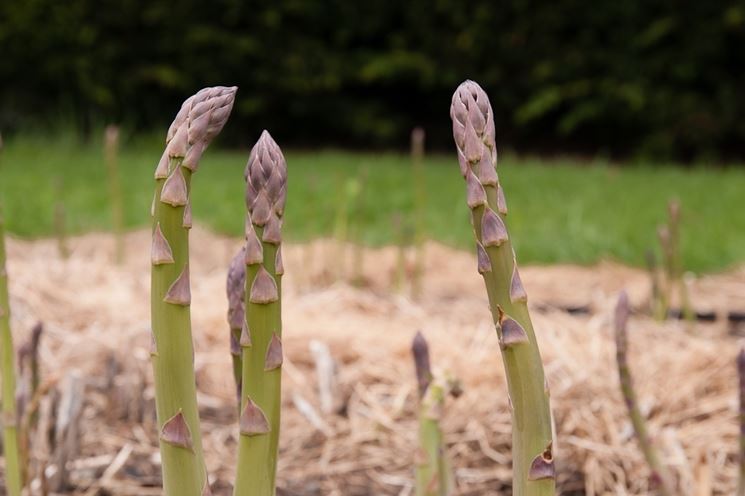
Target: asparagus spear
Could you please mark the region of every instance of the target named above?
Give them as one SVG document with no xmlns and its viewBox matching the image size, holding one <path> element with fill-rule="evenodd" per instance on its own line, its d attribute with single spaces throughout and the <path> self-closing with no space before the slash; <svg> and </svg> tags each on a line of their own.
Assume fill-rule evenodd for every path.
<svg viewBox="0 0 745 496">
<path fill-rule="evenodd" d="M 412 353 L 414 358 L 420 401 L 419 424 L 419 448 L 417 453 L 416 474 L 416 496 L 447 496 L 451 494 L 453 489 L 453 482 L 450 465 L 446 455 L 442 430 L 440 424 L 446 398 L 452 391 L 453 382 L 441 377 L 434 377 L 431 371 L 428 344 L 421 332 L 417 332 L 412 344 Z"/>
<path fill-rule="evenodd" d="M 242 349 L 242 388 L 238 465 L 234 496 L 274 496 L 280 421 L 282 347 L 281 316 L 281 277 L 284 272 L 281 254 L 281 230 L 287 190 L 287 166 L 280 148 L 265 130 L 251 152 L 245 173 L 247 183 L 246 200 L 247 208 L 245 262 L 246 266 L 245 295 L 245 324 L 240 341 Z"/>
<path fill-rule="evenodd" d="M 232 260 L 228 271 L 226 288 L 227 292 L 229 306 L 228 311 L 228 322 L 230 329 L 230 349 L 233 365 L 233 370 L 236 388 L 239 410 L 241 402 L 242 366 L 241 348 L 240 343 L 242 331 L 245 325 L 245 306 L 244 302 L 246 269 L 245 260 L 245 246 L 243 246 Z"/>
<path fill-rule="evenodd" d="M 152 360 L 155 378 L 157 419 L 161 430 L 160 437 L 164 492 L 165 496 L 198 496 L 209 493 L 205 465 L 203 459 L 197 404 L 193 358 L 194 349 L 191 335 L 188 230 L 191 225 L 190 188 L 192 174 L 196 171 L 201 156 L 207 146 L 223 127 L 231 111 L 236 91 L 236 87 L 214 87 L 203 89 L 185 101 L 168 131 L 166 148 L 155 172 L 156 188 L 153 215 L 151 313 L 152 317 L 153 341 Z"/>
<path fill-rule="evenodd" d="M 639 445 L 651 471 L 651 478 L 658 486 L 659 493 L 664 496 L 669 496 L 676 493 L 672 490 L 671 478 L 660 461 L 659 456 L 649 437 L 645 420 L 639 409 L 638 403 L 628 363 L 627 353 L 628 347 L 627 325 L 630 309 L 628 298 L 625 292 L 621 292 L 616 306 L 614 324 L 615 328 L 616 354 L 621 389 Z"/>
<path fill-rule="evenodd" d="M 745 496 L 745 349 L 742 349 L 738 355 L 737 360 L 737 364 L 739 380 L 739 419 L 740 427 L 739 450 L 739 474 L 737 492 L 737 496 Z"/>
<path fill-rule="evenodd" d="M 450 111 L 461 174 L 466 179 L 467 199 L 476 238 L 478 269 L 484 279 L 493 318 L 501 346 L 512 407 L 513 433 L 513 496 L 541 496 L 554 494 L 555 476 L 552 448 L 552 432 L 549 395 L 540 354 L 527 306 L 527 296 L 522 285 L 514 253 L 505 223 L 507 208 L 502 186 L 496 173 L 496 151 L 494 117 L 487 95 L 479 85 L 472 81 L 464 81 L 454 93 Z"/>
<path fill-rule="evenodd" d="M 8 496 L 21 496 L 22 482 L 18 438 L 18 425 L 16 401 L 16 374 L 12 333 L 10 327 L 10 313 L 6 259 L 4 224 L 4 219 L 2 211 L 0 211 L 0 333 L 2 383 L 3 444 L 5 460 L 5 485 Z"/>
</svg>

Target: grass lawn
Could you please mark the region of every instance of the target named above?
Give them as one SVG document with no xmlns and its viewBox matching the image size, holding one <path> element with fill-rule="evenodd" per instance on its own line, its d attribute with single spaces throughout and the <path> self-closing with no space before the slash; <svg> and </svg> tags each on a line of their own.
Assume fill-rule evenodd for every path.
<svg viewBox="0 0 745 496">
<path fill-rule="evenodd" d="M 682 168 L 637 164 L 620 167 L 603 163 L 579 163 L 563 159 L 549 160 L 526 159 L 508 155 L 500 157 L 499 172 L 504 185 L 510 211 L 508 221 L 520 260 L 524 263 L 570 262 L 588 264 L 607 257 L 642 266 L 645 250 L 656 246 L 656 226 L 665 219 L 667 200 L 674 197 L 680 198 L 683 208 L 683 255 L 686 268 L 696 271 L 721 270 L 745 260 L 745 169 Z M 410 162 L 406 155 L 323 151 L 287 153 L 290 183 L 285 228 L 289 240 L 301 240 L 333 233 L 337 211 L 351 178 L 361 178 L 363 187 L 356 207 L 350 210 L 350 227 L 358 227 L 358 239 L 372 245 L 396 242 L 400 237 L 394 218 L 402 219 L 404 227 L 413 223 L 414 193 Z M 54 204 L 60 197 L 66 209 L 68 230 L 73 233 L 110 229 L 107 180 L 100 144 L 82 145 L 63 138 L 44 140 L 30 137 L 8 140 L 0 158 L 0 191 L 4 197 L 9 230 L 18 236 L 35 237 L 52 235 Z M 214 148 L 207 151 L 193 185 L 193 206 L 196 219 L 219 232 L 240 235 L 243 227 L 243 170 L 249 151 L 228 151 Z M 431 238 L 470 250 L 472 243 L 463 183 L 454 154 L 428 157 L 425 164 L 426 188 L 426 231 Z M 153 189 L 153 172 L 163 146 L 156 139 L 137 139 L 125 144 L 119 157 L 126 205 L 126 226 L 133 228 L 147 226 Z"/>
</svg>

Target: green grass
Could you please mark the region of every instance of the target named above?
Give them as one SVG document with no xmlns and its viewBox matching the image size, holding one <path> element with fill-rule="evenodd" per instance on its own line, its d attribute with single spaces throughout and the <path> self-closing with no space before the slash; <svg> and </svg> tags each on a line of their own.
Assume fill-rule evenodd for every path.
<svg viewBox="0 0 745 496">
<path fill-rule="evenodd" d="M 656 246 L 656 225 L 665 220 L 667 200 L 676 196 L 683 203 L 683 252 L 686 268 L 696 271 L 720 270 L 745 261 L 745 170 L 741 168 L 682 168 L 636 164 L 619 167 L 605 163 L 579 163 L 566 159 L 549 160 L 525 159 L 507 155 L 500 158 L 499 172 L 505 186 L 510 213 L 509 226 L 522 263 L 568 262 L 589 264 L 607 257 L 642 266 L 645 250 Z M 413 197 L 409 159 L 404 155 L 322 151 L 287 153 L 290 180 L 285 232 L 292 241 L 332 234 L 337 202 L 347 180 L 365 171 L 366 179 L 358 208 L 350 221 L 361 227 L 361 241 L 375 246 L 397 241 L 392 219 L 399 212 L 404 219 L 412 219 Z M 110 229 L 106 175 L 100 143 L 84 145 L 60 137 L 49 140 L 26 138 L 10 140 L 3 151 L 0 190 L 4 196 L 10 232 L 23 237 L 50 236 L 53 232 L 53 205 L 55 201 L 55 180 L 61 178 L 69 232 L 74 233 Z M 243 170 L 249 151 L 227 151 L 214 148 L 207 151 L 193 185 L 193 206 L 196 219 L 219 232 L 240 236 L 243 226 Z M 454 154 L 428 157 L 425 164 L 427 189 L 426 229 L 430 237 L 454 246 L 470 249 L 472 242 L 463 186 Z M 148 226 L 153 186 L 152 175 L 162 149 L 159 140 L 139 138 L 126 143 L 120 157 L 128 228 Z"/>
</svg>

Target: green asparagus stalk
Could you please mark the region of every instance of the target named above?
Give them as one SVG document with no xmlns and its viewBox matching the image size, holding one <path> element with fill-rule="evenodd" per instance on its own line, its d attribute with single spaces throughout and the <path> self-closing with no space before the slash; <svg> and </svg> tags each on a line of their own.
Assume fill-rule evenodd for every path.
<svg viewBox="0 0 745 496">
<path fill-rule="evenodd" d="M 739 422 L 740 426 L 739 447 L 739 471 L 737 491 L 737 496 L 745 496 L 745 349 L 742 349 L 738 355 L 737 360 L 737 364 L 739 380 Z"/>
<path fill-rule="evenodd" d="M 421 295 L 425 259 L 426 221 L 426 178 L 424 173 L 425 131 L 420 126 L 412 130 L 411 141 L 412 173 L 414 186 L 415 216 L 415 258 L 412 276 L 412 299 L 417 300 Z"/>
<path fill-rule="evenodd" d="M 282 346 L 281 305 L 281 277 L 284 272 L 281 253 L 281 230 L 287 190 L 287 166 L 280 148 L 265 130 L 251 152 L 245 173 L 247 183 L 246 198 L 247 208 L 245 262 L 246 266 L 245 295 L 245 323 L 240 340 L 242 351 L 242 384 L 241 413 L 239 421 L 240 432 L 237 475 L 234 491 L 234 496 L 274 496 L 280 423 Z"/>
<path fill-rule="evenodd" d="M 193 358 L 194 351 L 191 332 L 188 231 L 191 226 L 190 183 L 204 150 L 225 124 L 232 108 L 236 87 L 214 87 L 203 89 L 185 101 L 168 131 L 166 148 L 155 172 L 156 188 L 153 206 L 152 271 L 151 307 L 153 336 L 152 363 L 154 368 L 157 418 L 160 429 L 160 446 L 162 462 L 164 494 L 168 496 L 198 496 L 210 493 L 203 456 L 197 404 Z"/>
<path fill-rule="evenodd" d="M 440 425 L 440 421 L 443 413 L 445 399 L 451 391 L 452 381 L 445 380 L 441 377 L 433 377 L 431 370 L 428 344 L 421 332 L 417 332 L 412 344 L 412 352 L 415 364 L 420 403 L 419 422 L 419 448 L 417 453 L 416 470 L 416 496 L 449 496 L 453 490 L 453 481 L 450 465 L 446 455 L 443 435 Z"/>
<path fill-rule="evenodd" d="M 108 172 L 110 202 L 113 227 L 115 236 L 115 259 L 118 265 L 123 263 L 125 254 L 124 246 L 123 205 L 120 176 L 118 164 L 119 132 L 118 126 L 110 125 L 105 128 L 104 145 L 104 150 L 105 160 Z"/>
<path fill-rule="evenodd" d="M 619 296 L 615 311 L 614 325 L 615 327 L 616 355 L 621 389 L 640 448 L 651 471 L 651 479 L 658 487 L 659 493 L 664 496 L 670 496 L 674 494 L 671 477 L 661 462 L 657 451 L 652 443 L 647 430 L 646 421 L 640 411 L 628 362 L 628 340 L 627 325 L 630 312 L 630 307 L 627 294 L 623 291 Z"/>
<path fill-rule="evenodd" d="M 476 82 L 466 81 L 457 88 L 452 100 L 451 115 L 461 174 L 466 180 L 468 204 L 476 237 L 478 268 L 484 279 L 493 318 L 502 350 L 512 408 L 513 432 L 512 446 L 513 456 L 513 496 L 538 496 L 553 495 L 555 490 L 555 473 L 552 449 L 552 431 L 549 394 L 538 345 L 527 307 L 527 297 L 521 281 L 513 249 L 505 223 L 507 208 L 503 190 L 496 171 L 497 152 L 496 148 L 494 117 L 487 95 Z"/>
<path fill-rule="evenodd" d="M 242 384 L 242 354 L 240 342 L 243 329 L 245 325 L 245 306 L 244 302 L 246 269 L 245 260 L 245 246 L 243 246 L 232 260 L 228 271 L 226 288 L 229 306 L 228 311 L 228 322 L 230 330 L 230 352 L 232 357 L 234 378 L 236 384 L 237 404 L 240 412 Z"/>
<path fill-rule="evenodd" d="M 3 444 L 5 460 L 5 483 L 6 491 L 9 496 L 20 496 L 22 488 L 22 476 L 20 460 L 16 398 L 16 374 L 12 333 L 10 327 L 10 313 L 5 243 L 4 219 L 2 211 L 0 211 L 0 333 L 2 385 Z"/>
</svg>

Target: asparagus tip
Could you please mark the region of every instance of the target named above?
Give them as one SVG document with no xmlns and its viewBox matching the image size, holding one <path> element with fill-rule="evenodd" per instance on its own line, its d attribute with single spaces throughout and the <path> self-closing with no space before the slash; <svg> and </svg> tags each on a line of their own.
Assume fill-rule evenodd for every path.
<svg viewBox="0 0 745 496">
<path fill-rule="evenodd" d="M 287 186 L 287 165 L 283 154 L 280 148 L 265 129 L 251 151 L 244 175 L 247 181 L 246 202 L 253 223 L 259 226 L 265 226 L 270 220 L 277 225 L 270 225 L 269 239 L 264 241 L 275 243 L 279 243 L 279 230 L 286 200 Z"/>
<path fill-rule="evenodd" d="M 429 347 L 427 342 L 421 331 L 417 331 L 412 343 L 412 352 L 414 360 L 419 393 L 420 397 L 423 397 L 432 379 L 432 375 L 430 363 Z"/>
<path fill-rule="evenodd" d="M 620 333 L 625 332 L 630 314 L 630 305 L 628 296 L 625 290 L 622 290 L 619 294 L 614 315 L 614 323 L 616 331 Z"/>
</svg>

